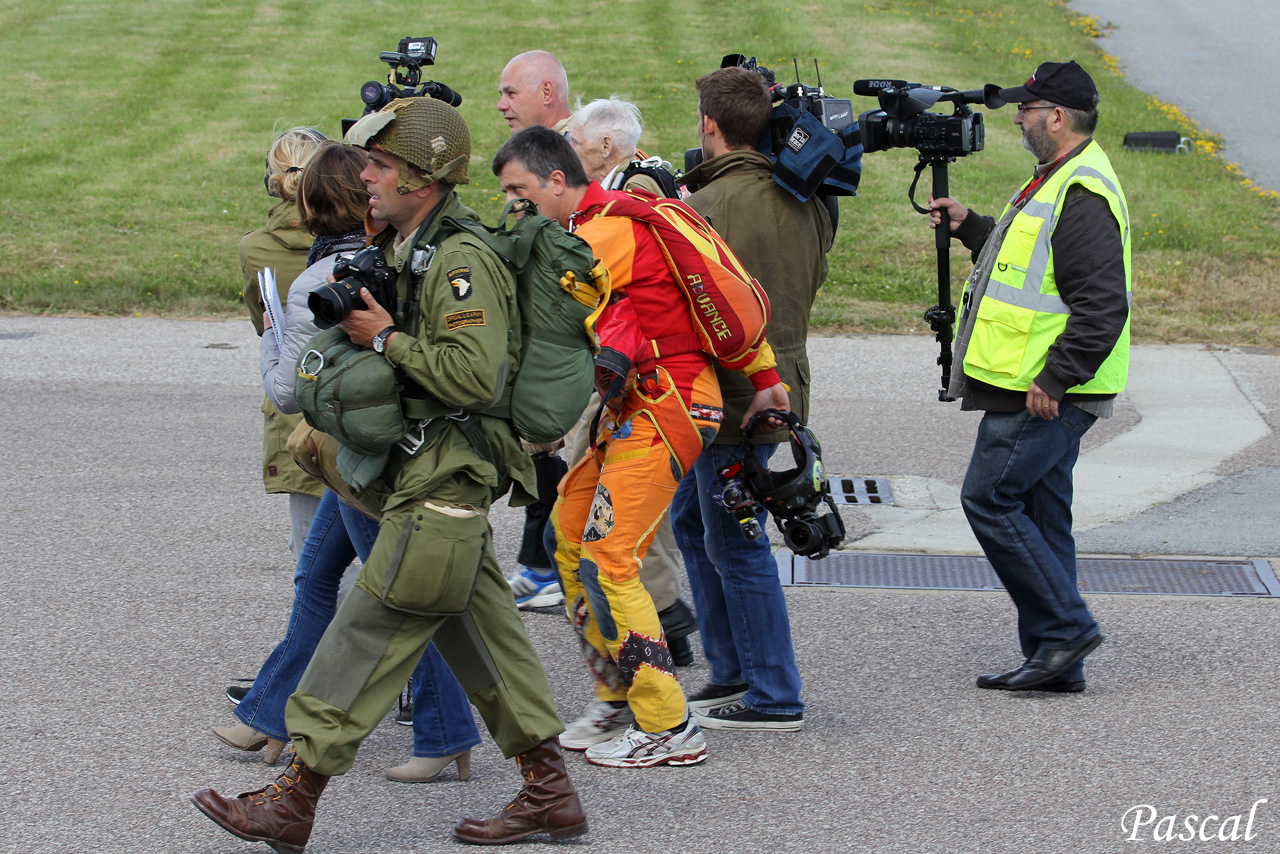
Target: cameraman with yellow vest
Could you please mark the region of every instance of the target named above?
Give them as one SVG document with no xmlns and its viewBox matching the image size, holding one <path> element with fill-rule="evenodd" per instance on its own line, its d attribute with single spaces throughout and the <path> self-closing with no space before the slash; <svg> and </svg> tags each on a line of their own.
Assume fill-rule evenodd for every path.
<svg viewBox="0 0 1280 854">
<path fill-rule="evenodd" d="M 966 283 L 957 325 L 950 396 L 962 399 L 962 409 L 984 411 L 962 493 L 962 503 L 973 532 L 1015 604 L 1024 663 L 1008 672 L 978 676 L 978 688 L 1079 693 L 1085 689 L 1083 659 L 1104 640 L 1077 588 L 1075 546 L 1071 531 L 1072 474 L 1082 436 L 1098 418 L 1109 417 L 1128 376 L 1131 275 L 1129 207 L 1109 160 L 1091 136 L 1097 123 L 1099 94 L 1090 76 L 1075 62 L 1044 62 L 1024 85 L 1000 90 L 1000 98 L 1019 105 L 1014 121 L 1021 128 L 1023 145 L 1039 159 L 1032 178 L 1014 195 L 998 220 L 978 215 L 948 197 L 931 201 L 931 228 L 946 218 L 951 232 L 973 253 L 975 266 Z"/>
</svg>

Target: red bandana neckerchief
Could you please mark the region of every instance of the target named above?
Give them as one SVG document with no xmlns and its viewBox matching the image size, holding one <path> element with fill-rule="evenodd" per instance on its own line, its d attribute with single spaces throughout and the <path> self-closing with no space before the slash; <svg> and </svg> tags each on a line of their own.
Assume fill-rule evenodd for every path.
<svg viewBox="0 0 1280 854">
<path fill-rule="evenodd" d="M 1013 202 L 1013 207 L 1018 207 L 1038 189 L 1048 177 L 1067 156 L 1071 152 L 1067 152 L 1054 161 L 1042 174 L 1038 176 L 1022 190 Z"/>
</svg>

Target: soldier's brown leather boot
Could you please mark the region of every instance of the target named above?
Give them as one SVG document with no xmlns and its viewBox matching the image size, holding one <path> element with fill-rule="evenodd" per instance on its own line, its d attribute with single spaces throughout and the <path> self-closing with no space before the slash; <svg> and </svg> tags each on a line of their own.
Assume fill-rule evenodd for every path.
<svg viewBox="0 0 1280 854">
<path fill-rule="evenodd" d="M 290 765 L 276 781 L 263 789 L 238 795 L 234 800 L 228 800 L 210 788 L 200 789 L 190 799 L 199 810 L 224 829 L 241 839 L 266 843 L 279 854 L 301 854 L 311 834 L 315 813 L 315 804 L 330 778 L 310 770 L 295 754 Z"/>
<path fill-rule="evenodd" d="M 553 737 L 516 758 L 524 779 L 524 785 L 520 793 L 498 816 L 485 820 L 463 819 L 454 827 L 454 837 L 460 841 L 475 844 L 504 844 L 517 842 L 538 834 L 547 833 L 556 838 L 578 836 L 587 832 L 588 826 L 582 804 L 567 774 L 558 740 Z"/>
</svg>

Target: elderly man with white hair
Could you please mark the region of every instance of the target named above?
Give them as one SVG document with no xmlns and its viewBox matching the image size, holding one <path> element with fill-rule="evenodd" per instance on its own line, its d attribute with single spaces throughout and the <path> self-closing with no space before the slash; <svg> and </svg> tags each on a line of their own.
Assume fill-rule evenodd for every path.
<svg viewBox="0 0 1280 854">
<path fill-rule="evenodd" d="M 641 113 L 636 105 L 614 96 L 605 99 L 595 100 L 575 111 L 570 123 L 569 140 L 582 163 L 589 178 L 598 182 L 606 190 L 629 189 L 643 189 L 661 196 L 663 192 L 657 181 L 641 172 L 628 177 L 623 174 L 631 164 L 642 160 L 637 147 L 642 130 Z"/>
</svg>

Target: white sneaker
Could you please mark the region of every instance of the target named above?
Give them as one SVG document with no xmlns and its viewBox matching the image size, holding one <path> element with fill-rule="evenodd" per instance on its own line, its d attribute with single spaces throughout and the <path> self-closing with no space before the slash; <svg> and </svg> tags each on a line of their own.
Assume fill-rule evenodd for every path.
<svg viewBox="0 0 1280 854">
<path fill-rule="evenodd" d="M 669 730 L 657 733 L 649 733 L 631 726 L 626 732 L 611 741 L 589 748 L 585 755 L 589 762 L 596 765 L 615 767 L 651 767 L 661 765 L 693 765 L 703 762 L 707 757 L 707 746 L 697 721 L 691 717 L 686 722 L 682 731 Z"/>
<path fill-rule="evenodd" d="M 615 708 L 608 702 L 597 699 L 591 702 L 584 711 L 583 716 L 567 725 L 565 732 L 559 738 L 562 748 L 569 750 L 585 750 L 590 747 L 610 740 L 624 732 L 634 721 L 634 716 L 629 707 Z"/>
<path fill-rule="evenodd" d="M 548 581 L 540 580 L 528 567 L 522 567 L 521 572 L 507 580 L 513 591 L 518 606 L 521 610 L 562 605 L 564 601 L 563 592 L 558 577 Z"/>
</svg>

